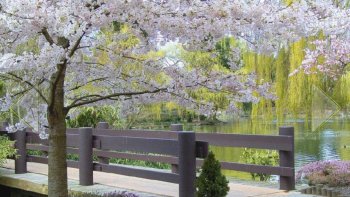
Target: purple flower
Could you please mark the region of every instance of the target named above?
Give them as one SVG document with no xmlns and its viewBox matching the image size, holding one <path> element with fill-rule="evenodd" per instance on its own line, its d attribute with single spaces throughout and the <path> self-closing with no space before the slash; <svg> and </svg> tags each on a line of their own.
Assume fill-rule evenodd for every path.
<svg viewBox="0 0 350 197">
<path fill-rule="evenodd" d="M 310 183 L 311 182 L 317 182 L 317 180 L 310 180 L 311 179 L 322 176 L 328 180 L 328 184 L 333 185 L 337 182 L 338 183 L 342 183 L 342 185 L 346 184 L 345 185 L 350 183 L 350 180 L 348 180 L 350 176 L 350 161 L 349 161 L 327 160 L 329 161 L 319 161 L 310 163 L 304 166 L 297 172 L 296 178 L 297 180 L 308 179 Z"/>
</svg>

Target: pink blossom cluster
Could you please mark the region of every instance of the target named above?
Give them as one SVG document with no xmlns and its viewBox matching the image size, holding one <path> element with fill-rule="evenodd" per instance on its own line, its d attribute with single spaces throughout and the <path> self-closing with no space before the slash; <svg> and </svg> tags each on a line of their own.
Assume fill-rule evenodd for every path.
<svg viewBox="0 0 350 197">
<path fill-rule="evenodd" d="M 325 74 L 335 79 L 336 79 L 347 71 L 346 68 L 350 63 L 350 39 L 346 39 L 340 38 L 336 36 L 332 36 L 327 39 L 323 40 L 317 40 L 313 42 L 314 46 L 313 49 L 307 49 L 304 61 L 302 63 L 301 69 L 303 69 L 305 73 L 310 74 L 320 72 Z"/>
<path fill-rule="evenodd" d="M 328 160 L 326 161 L 318 161 L 310 163 L 304 166 L 298 170 L 296 177 L 297 180 L 301 180 L 301 179 L 309 176 L 315 173 L 322 173 L 337 174 L 339 175 L 344 174 L 349 174 L 350 172 L 350 161 L 329 160 Z"/>
</svg>

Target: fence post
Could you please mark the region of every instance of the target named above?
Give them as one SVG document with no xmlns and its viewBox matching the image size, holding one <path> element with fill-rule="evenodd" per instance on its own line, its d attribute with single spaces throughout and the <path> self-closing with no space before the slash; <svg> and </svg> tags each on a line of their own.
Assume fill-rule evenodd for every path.
<svg viewBox="0 0 350 197">
<path fill-rule="evenodd" d="M 21 130 L 14 133 L 15 145 L 17 157 L 15 160 L 15 174 L 22 174 L 27 172 L 27 162 L 26 143 L 26 130 L 28 129 L 23 129 L 25 130 Z"/>
<path fill-rule="evenodd" d="M 92 128 L 84 127 L 86 128 L 79 128 L 79 184 L 85 186 L 93 185 L 93 155 L 92 157 L 93 152 L 93 148 L 92 143 L 93 143 L 92 138 Z"/>
<path fill-rule="evenodd" d="M 173 131 L 183 131 L 183 125 L 181 124 L 171 124 L 170 126 L 170 130 Z M 177 173 L 179 172 L 178 165 L 176 164 L 171 164 L 171 172 L 173 173 Z"/>
<path fill-rule="evenodd" d="M 109 124 L 106 122 L 100 122 L 98 123 L 96 128 L 99 129 L 107 129 L 109 128 Z M 109 158 L 104 157 L 100 157 L 99 155 L 98 160 L 98 162 L 102 164 L 109 164 Z"/>
<path fill-rule="evenodd" d="M 178 134 L 179 150 L 179 197 L 194 197 L 195 195 L 195 191 L 196 169 L 196 148 L 195 133 L 193 132 L 179 132 Z"/>
<path fill-rule="evenodd" d="M 2 129 L 6 130 L 4 129 L 9 126 L 9 123 L 7 122 L 2 122 Z"/>
<path fill-rule="evenodd" d="M 292 149 L 292 151 L 284 151 L 280 150 L 279 152 L 280 162 L 280 166 L 283 167 L 289 167 L 293 168 L 293 172 L 292 176 L 280 176 L 280 189 L 289 191 L 290 190 L 294 190 L 295 188 L 295 178 L 294 163 L 295 165 L 294 156 L 294 127 L 280 127 L 279 130 L 279 135 L 286 136 L 291 136 L 293 140 Z"/>
</svg>

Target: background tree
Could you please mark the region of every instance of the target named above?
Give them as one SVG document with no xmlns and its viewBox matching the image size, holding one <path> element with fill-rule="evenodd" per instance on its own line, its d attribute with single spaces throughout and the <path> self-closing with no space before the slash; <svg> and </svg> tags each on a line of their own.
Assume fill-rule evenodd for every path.
<svg viewBox="0 0 350 197">
<path fill-rule="evenodd" d="M 67 197 L 66 128 L 65 119 L 71 109 L 86 105 L 107 104 L 117 101 L 122 103 L 123 108 L 132 111 L 136 103 L 153 103 L 159 101 L 173 101 L 206 114 L 211 114 L 213 110 L 213 103 L 192 99 L 188 90 L 205 88 L 213 92 L 226 92 L 225 96 L 229 103 L 228 111 L 236 110 L 236 102 L 244 102 L 257 101 L 256 94 L 271 98 L 268 84 L 257 84 L 253 74 L 241 76 L 234 72 L 226 73 L 215 71 L 208 71 L 199 66 L 190 70 L 186 70 L 186 65 L 178 61 L 165 63 L 167 58 L 152 55 L 160 44 L 170 41 L 177 41 L 190 50 L 202 50 L 211 51 L 219 40 L 228 35 L 245 41 L 249 47 L 259 52 L 267 53 L 278 50 L 285 42 L 297 40 L 304 35 L 315 35 L 322 29 L 326 35 L 331 34 L 341 35 L 349 30 L 349 11 L 339 7 L 331 1 L 299 1 L 289 4 L 272 1 L 247 1 L 243 0 L 231 1 L 222 0 L 216 1 L 160 1 L 156 0 L 148 1 L 135 0 L 125 1 L 99 0 L 55 0 L 51 1 L 39 0 L 24 1 L 20 0 L 2 0 L 0 4 L 0 76 L 3 80 L 17 85 L 7 90 L 7 94 L 1 101 L 1 110 L 7 110 L 15 98 L 21 96 L 21 105 L 30 110 L 21 122 L 7 128 L 12 133 L 30 124 L 43 137 L 49 138 L 49 172 L 48 193 L 50 197 Z M 18 50 L 21 46 L 29 44 L 33 45 L 25 50 Z M 131 41 L 135 41 L 133 45 L 123 43 Z M 112 28 L 113 32 L 104 31 Z M 128 31 L 122 28 L 127 27 Z"/>
</svg>

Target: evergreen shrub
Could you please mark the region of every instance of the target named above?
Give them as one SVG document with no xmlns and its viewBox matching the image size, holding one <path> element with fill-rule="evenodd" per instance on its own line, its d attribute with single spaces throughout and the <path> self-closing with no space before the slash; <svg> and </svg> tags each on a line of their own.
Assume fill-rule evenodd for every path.
<svg viewBox="0 0 350 197">
<path fill-rule="evenodd" d="M 229 190 L 228 181 L 225 176 L 221 173 L 221 166 L 218 160 L 215 159 L 215 157 L 214 153 L 210 151 L 207 158 L 204 161 L 201 171 L 200 175 L 197 180 L 196 183 L 197 192 L 196 195 L 198 197 L 225 197 L 227 194 Z"/>
</svg>

